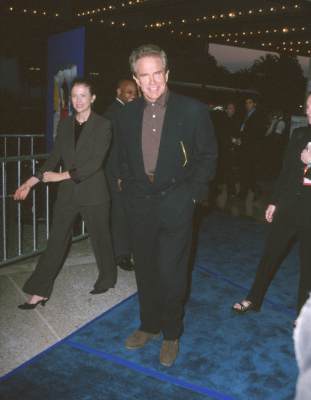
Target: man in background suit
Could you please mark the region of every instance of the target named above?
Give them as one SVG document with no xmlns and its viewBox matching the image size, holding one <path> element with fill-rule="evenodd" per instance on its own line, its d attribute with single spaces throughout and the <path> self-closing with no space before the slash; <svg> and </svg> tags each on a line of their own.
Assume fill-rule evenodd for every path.
<svg viewBox="0 0 311 400">
<path fill-rule="evenodd" d="M 124 201 L 121 191 L 120 182 L 120 174 L 118 165 L 113 166 L 115 159 L 114 155 L 115 151 L 115 143 L 116 139 L 113 134 L 112 143 L 106 165 L 106 173 L 109 184 L 112 202 L 111 215 L 111 228 L 113 247 L 116 263 L 122 270 L 131 271 L 134 269 L 134 265 L 131 256 L 132 251 L 130 243 L 130 237 L 127 219 L 125 214 Z M 113 122 L 114 118 L 116 118 L 118 113 L 124 106 L 127 103 L 134 100 L 137 96 L 137 86 L 133 80 L 123 79 L 118 82 L 115 101 L 108 107 L 104 114 L 106 118 Z"/>
<path fill-rule="evenodd" d="M 137 96 L 137 87 L 134 81 L 129 79 L 123 79 L 118 82 L 116 92 L 116 97 L 114 101 L 105 111 L 104 116 L 110 120 L 115 117 L 116 113 L 127 103 L 133 101 Z"/>
<path fill-rule="evenodd" d="M 240 165 L 241 163 L 240 179 L 241 177 L 239 197 L 245 199 L 250 189 L 254 193 L 255 197 L 259 195 L 259 189 L 257 185 L 259 164 L 262 156 L 262 146 L 265 130 L 263 118 L 257 107 L 257 103 L 255 99 L 256 98 L 248 97 L 245 101 L 246 114 L 240 128 L 241 140 L 241 145 L 240 150 L 241 158 Z"/>
<path fill-rule="evenodd" d="M 116 129 L 119 143 L 122 189 L 126 199 L 126 206 L 133 242 L 133 249 L 140 310 L 140 327 L 127 338 L 125 345 L 130 349 L 141 348 L 150 340 L 158 336 L 162 331 L 163 339 L 160 355 L 160 363 L 165 366 L 171 366 L 177 357 L 179 346 L 179 339 L 183 332 L 183 319 L 185 299 L 188 286 L 188 264 L 192 234 L 192 218 L 195 203 L 205 198 L 209 180 L 214 176 L 217 147 L 208 109 L 205 105 L 193 99 L 178 95 L 168 90 L 167 85 L 168 75 L 167 58 L 165 52 L 155 45 L 143 45 L 133 51 L 130 57 L 130 63 L 134 78 L 144 96 L 124 106 L 116 121 Z"/>
</svg>

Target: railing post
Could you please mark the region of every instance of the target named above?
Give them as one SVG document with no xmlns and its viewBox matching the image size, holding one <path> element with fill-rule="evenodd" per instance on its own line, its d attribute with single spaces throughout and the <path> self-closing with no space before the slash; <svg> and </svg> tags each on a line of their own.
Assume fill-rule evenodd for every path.
<svg viewBox="0 0 311 400">
<path fill-rule="evenodd" d="M 32 217 L 33 237 L 33 250 L 36 251 L 37 249 L 37 230 L 36 211 L 36 189 L 33 189 L 32 192 Z M 32 174 L 35 175 L 35 171 L 36 161 L 33 157 L 32 162 Z"/>
<path fill-rule="evenodd" d="M 8 157 L 7 156 L 7 138 L 5 135 L 4 142 L 4 158 Z"/>
<path fill-rule="evenodd" d="M 50 224 L 49 211 L 49 186 L 47 183 L 46 188 L 46 237 L 47 241 L 49 237 Z"/>
<path fill-rule="evenodd" d="M 19 201 L 17 203 L 17 207 L 18 227 L 18 255 L 20 256 L 22 253 L 22 234 L 21 215 L 21 205 Z M 17 171 L 17 186 L 18 188 L 21 184 L 21 162 L 22 161 L 18 160 Z"/>
<path fill-rule="evenodd" d="M 7 258 L 7 247 L 6 228 L 6 162 L 2 161 L 1 165 L 2 173 L 2 211 L 3 231 L 3 256 L 4 262 Z"/>
<path fill-rule="evenodd" d="M 9 168 L 7 167 L 9 163 L 15 163 L 17 169 L 16 182 L 19 187 L 22 179 L 22 169 L 24 161 L 31 162 L 32 175 L 36 173 L 38 160 L 43 160 L 47 158 L 49 154 L 37 154 L 39 155 L 14 157 L 0 157 L 0 167 L 2 175 L 1 180 L 0 196 L 0 201 L 2 205 L 2 220 L 3 224 L 0 228 L 0 232 L 2 235 L 0 246 L 0 250 L 3 250 L 3 258 L 0 259 L 0 267 L 19 260 L 39 254 L 45 249 L 38 240 L 38 233 L 39 235 L 37 216 L 37 206 L 36 202 L 42 198 L 38 195 L 42 193 L 35 189 L 32 191 L 32 242 L 31 244 L 32 248 L 24 245 L 23 229 L 24 225 L 23 219 L 22 206 L 20 202 L 17 203 L 17 222 L 18 228 L 17 235 L 17 244 L 15 239 L 14 254 L 11 250 L 11 243 L 8 239 L 7 228 L 16 224 L 16 216 L 7 216 L 8 206 L 8 199 L 13 199 L 13 193 L 8 193 L 7 181 L 8 181 Z M 46 184 L 45 193 L 45 206 L 46 224 L 44 237 L 45 235 L 48 240 L 50 232 L 50 186 Z M 81 233 L 73 237 L 73 241 L 84 239 L 86 236 L 86 227 L 84 221 L 82 221 L 81 229 Z"/>
</svg>

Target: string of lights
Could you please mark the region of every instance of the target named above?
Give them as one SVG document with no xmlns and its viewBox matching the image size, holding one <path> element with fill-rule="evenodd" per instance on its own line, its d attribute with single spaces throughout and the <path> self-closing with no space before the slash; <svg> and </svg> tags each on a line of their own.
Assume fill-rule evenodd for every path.
<svg viewBox="0 0 311 400">
<path fill-rule="evenodd" d="M 10 6 L 8 10 L 11 15 L 23 15 L 32 16 L 55 17 L 59 17 L 61 13 L 57 12 L 52 13 L 45 9 L 40 9 L 20 8 L 15 8 L 17 7 Z"/>
<path fill-rule="evenodd" d="M 284 13 L 295 11 L 300 11 L 300 4 L 295 4 L 293 5 L 284 5 L 276 6 L 268 8 L 263 8 L 244 10 L 230 11 L 224 12 L 220 14 L 214 14 L 194 17 L 189 19 L 190 18 L 182 18 L 174 21 L 170 20 L 153 22 L 145 25 L 145 28 L 156 28 L 163 27 L 168 25 L 170 26 L 178 24 L 191 24 L 213 22 L 211 21 L 227 20 L 244 17 L 254 17 L 272 15 L 284 15 Z"/>
<path fill-rule="evenodd" d="M 263 42 L 259 43 L 259 46 L 269 49 L 269 51 L 284 52 L 288 52 L 294 54 L 303 54 L 309 56 L 311 55 L 311 49 L 309 45 L 311 44 L 311 40 L 298 40 L 296 41 L 291 41 Z M 230 38 L 229 37 L 215 36 L 212 37 L 187 31 L 181 31 L 171 30 L 170 34 L 181 36 L 185 38 L 192 39 L 205 39 L 208 37 L 209 40 L 214 39 L 215 42 L 220 43 L 242 47 L 253 47 L 253 43 L 252 43 L 246 39 L 248 38 L 242 37 L 247 40 L 240 40 L 234 37 Z"/>
<path fill-rule="evenodd" d="M 271 34 L 286 34 L 290 32 L 303 32 L 306 30 L 306 26 L 287 26 L 279 28 L 259 29 L 250 31 L 234 32 L 224 32 L 210 33 L 207 37 L 212 38 L 231 36 L 257 36 Z M 158 29 L 163 28 L 163 26 L 157 26 L 154 28 Z M 145 30 L 150 28 L 147 28 L 145 25 Z M 169 27 L 170 26 L 165 26 L 165 28 Z"/>
<path fill-rule="evenodd" d="M 293 11 L 297 11 L 302 7 L 298 4 L 288 5 L 288 3 L 276 6 L 264 8 L 256 8 L 245 10 L 232 10 L 221 13 L 194 17 L 195 18 L 187 19 L 183 18 L 174 22 L 168 21 L 157 22 L 149 24 L 149 27 L 159 26 L 159 24 L 164 25 L 168 24 L 170 25 L 178 23 L 185 24 L 201 23 L 219 20 L 232 19 L 241 17 L 260 16 L 265 16 L 273 14 L 276 15 L 279 13 L 284 14 Z M 100 13 L 105 13 L 136 6 L 140 6 L 152 0 L 120 0 L 114 3 L 110 0 L 106 5 L 101 7 L 77 11 L 75 16 L 82 17 L 88 17 L 96 15 Z M 60 16 L 60 12 L 49 13 L 47 9 L 35 9 L 9 6 L 10 13 L 19 14 L 24 14 L 36 16 L 53 16 L 57 17 Z"/>
<path fill-rule="evenodd" d="M 97 8 L 82 10 L 77 11 L 76 14 L 78 17 L 82 17 L 99 14 L 100 13 L 105 13 L 115 11 L 120 9 L 131 8 L 135 6 L 139 6 L 146 3 L 150 1 L 151 0 L 126 0 L 128 1 L 117 2 L 119 3 L 114 3 L 108 2 L 105 6 Z"/>
</svg>

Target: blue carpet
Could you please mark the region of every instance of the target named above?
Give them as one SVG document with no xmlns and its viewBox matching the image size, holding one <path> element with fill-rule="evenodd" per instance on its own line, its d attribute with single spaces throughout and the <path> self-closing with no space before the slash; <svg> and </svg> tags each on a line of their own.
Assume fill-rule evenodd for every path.
<svg viewBox="0 0 311 400">
<path fill-rule="evenodd" d="M 54 346 L 2 378 L 0 385 L 0 400 L 29 400 L 44 399 L 78 400 L 117 399 L 194 400 L 198 399 L 241 400 L 282 400 L 293 398 L 297 372 L 293 349 L 291 324 L 293 320 L 297 282 L 297 253 L 295 248 L 286 259 L 269 292 L 261 313 L 250 313 L 242 316 L 236 315 L 231 311 L 231 304 L 244 296 L 252 281 L 258 260 L 261 254 L 266 226 L 250 220 L 226 216 L 221 214 L 211 214 L 204 223 L 201 231 L 196 266 L 193 274 L 192 291 L 185 318 L 185 333 L 182 338 L 180 354 L 174 366 L 169 369 L 160 366 L 158 360 L 161 340 L 152 342 L 142 349 L 135 351 L 126 350 L 123 345 L 125 339 L 138 325 L 137 295 L 131 297 Z"/>
</svg>

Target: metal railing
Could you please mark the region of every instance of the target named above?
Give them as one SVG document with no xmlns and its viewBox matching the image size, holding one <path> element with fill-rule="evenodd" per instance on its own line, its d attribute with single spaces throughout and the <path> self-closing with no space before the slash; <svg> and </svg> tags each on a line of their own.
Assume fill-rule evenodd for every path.
<svg viewBox="0 0 311 400">
<path fill-rule="evenodd" d="M 0 153 L 1 157 L 7 158 L 9 156 L 16 156 L 20 157 L 22 155 L 34 155 L 36 150 L 39 146 L 44 144 L 44 140 L 45 136 L 41 134 L 0 134 Z M 38 153 L 37 149 L 36 153 Z"/>
<path fill-rule="evenodd" d="M 14 202 L 13 195 L 17 187 L 22 183 L 30 176 L 35 174 L 39 166 L 48 156 L 48 154 L 39 154 L 26 156 L 0 158 L 1 168 L 1 180 L 0 203 L 1 210 L 0 223 L 0 266 L 39 254 L 44 250 L 49 236 L 51 221 L 52 209 L 55 198 L 55 185 L 43 184 L 36 185 L 24 202 Z M 86 237 L 85 225 L 82 220 L 74 229 L 74 240 L 78 240 Z"/>
</svg>

